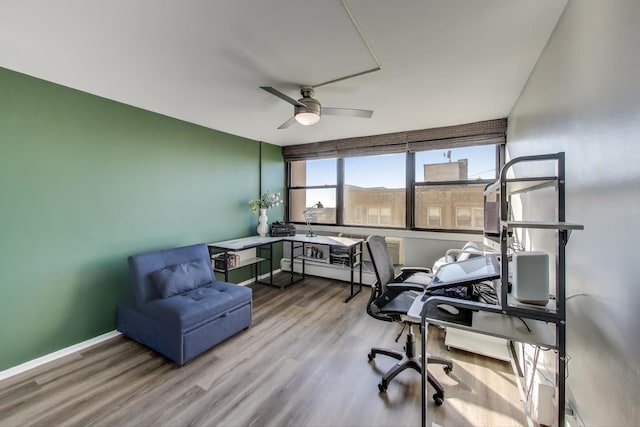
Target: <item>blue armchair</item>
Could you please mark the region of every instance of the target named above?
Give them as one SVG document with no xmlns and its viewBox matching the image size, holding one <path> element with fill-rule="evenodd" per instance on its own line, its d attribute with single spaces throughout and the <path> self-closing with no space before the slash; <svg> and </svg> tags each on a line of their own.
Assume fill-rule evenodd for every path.
<svg viewBox="0 0 640 427">
<path fill-rule="evenodd" d="M 133 297 L 119 304 L 117 310 L 117 329 L 125 335 L 145 345 L 181 365 L 227 338 L 251 325 L 252 289 L 214 279 L 208 248 L 204 243 L 188 246 L 129 256 L 128 260 L 133 282 Z"/>
</svg>

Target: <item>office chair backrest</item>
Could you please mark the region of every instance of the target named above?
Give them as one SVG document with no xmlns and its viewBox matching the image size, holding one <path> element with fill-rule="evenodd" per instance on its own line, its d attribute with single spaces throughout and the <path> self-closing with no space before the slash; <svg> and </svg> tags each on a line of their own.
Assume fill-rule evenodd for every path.
<svg viewBox="0 0 640 427">
<path fill-rule="evenodd" d="M 387 284 L 391 282 L 395 276 L 394 265 L 384 237 L 380 236 L 370 236 L 365 240 L 370 254 L 377 280 L 371 291 L 371 295 L 367 305 L 367 313 L 376 319 L 390 322 L 398 320 L 394 317 L 387 314 L 380 313 L 380 307 L 387 303 L 389 297 L 387 294 Z"/>
<path fill-rule="evenodd" d="M 381 236 L 369 236 L 366 241 L 373 264 L 377 280 L 376 286 L 379 286 L 379 293 L 386 293 L 386 285 L 394 279 L 395 275 L 394 267 L 392 258 L 387 246 L 385 238 Z"/>
</svg>

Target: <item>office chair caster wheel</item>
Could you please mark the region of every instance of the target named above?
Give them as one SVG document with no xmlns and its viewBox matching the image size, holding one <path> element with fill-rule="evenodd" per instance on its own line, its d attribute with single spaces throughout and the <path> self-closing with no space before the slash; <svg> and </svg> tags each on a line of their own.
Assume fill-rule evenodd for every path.
<svg viewBox="0 0 640 427">
<path fill-rule="evenodd" d="M 379 392 L 381 393 L 385 393 L 387 390 L 388 385 L 386 381 L 382 380 L 380 384 L 378 384 Z"/>
<path fill-rule="evenodd" d="M 368 356 L 368 361 L 370 362 L 375 359 L 375 354 L 371 353 L 369 353 Z"/>
<path fill-rule="evenodd" d="M 452 368 L 448 366 L 444 366 L 443 369 L 445 373 L 445 374 L 449 375 L 452 371 Z"/>
<path fill-rule="evenodd" d="M 434 394 L 433 397 L 434 402 L 436 406 L 441 406 L 443 403 L 443 398 L 437 394 Z"/>
</svg>

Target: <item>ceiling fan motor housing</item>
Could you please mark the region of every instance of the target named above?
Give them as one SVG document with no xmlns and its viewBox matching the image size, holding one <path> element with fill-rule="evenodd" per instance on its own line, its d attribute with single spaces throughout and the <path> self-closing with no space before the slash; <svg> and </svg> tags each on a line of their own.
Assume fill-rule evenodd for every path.
<svg viewBox="0 0 640 427">
<path fill-rule="evenodd" d="M 316 114 L 320 117 L 321 111 L 321 106 L 319 102 L 313 98 L 302 98 L 298 101 L 302 103 L 307 107 L 294 106 L 294 115 L 301 113 L 311 113 Z"/>
<path fill-rule="evenodd" d="M 301 88 L 301 92 L 302 98 L 297 100 L 306 106 L 306 108 L 301 106 L 294 106 L 294 115 L 301 113 L 312 113 L 321 116 L 321 104 L 317 100 L 313 98 L 315 92 L 313 88 L 309 86 L 305 86 Z"/>
</svg>

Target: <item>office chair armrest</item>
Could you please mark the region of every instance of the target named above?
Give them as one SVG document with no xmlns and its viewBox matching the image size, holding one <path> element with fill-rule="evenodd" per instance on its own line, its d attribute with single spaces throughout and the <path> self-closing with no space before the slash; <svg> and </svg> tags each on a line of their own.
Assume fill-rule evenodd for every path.
<svg viewBox="0 0 640 427">
<path fill-rule="evenodd" d="M 400 282 L 398 283 L 391 283 L 387 284 L 387 289 L 399 292 L 408 291 L 414 291 L 423 292 L 426 286 L 418 283 L 404 282 Z"/>
<path fill-rule="evenodd" d="M 432 273 L 432 269 L 428 267 L 415 267 L 409 266 L 411 267 L 401 267 L 401 272 L 405 273 L 417 272 Z"/>
</svg>

